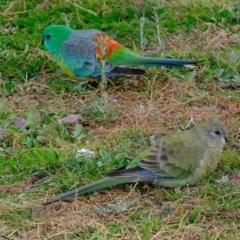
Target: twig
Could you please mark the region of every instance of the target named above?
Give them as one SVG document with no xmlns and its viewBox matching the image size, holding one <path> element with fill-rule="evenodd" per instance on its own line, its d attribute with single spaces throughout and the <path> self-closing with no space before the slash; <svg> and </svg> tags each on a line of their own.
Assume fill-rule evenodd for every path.
<svg viewBox="0 0 240 240">
<path fill-rule="evenodd" d="M 235 89 L 240 88 L 240 83 L 218 83 L 218 86 L 223 89 Z"/>
<path fill-rule="evenodd" d="M 93 12 L 92 11 L 82 7 L 83 6 L 81 6 L 77 4 L 72 2 L 73 1 L 67 0 L 67 2 L 75 6 L 76 7 L 80 8 L 82 10 L 92 14 L 95 16 L 97 16 L 97 14 Z"/>
<path fill-rule="evenodd" d="M 145 23 L 149 22 L 148 21 L 146 17 L 145 19 L 144 15 L 143 17 L 140 17 L 140 40 L 141 54 L 143 55 L 144 50 L 145 46 L 144 35 L 144 27 Z"/>
</svg>

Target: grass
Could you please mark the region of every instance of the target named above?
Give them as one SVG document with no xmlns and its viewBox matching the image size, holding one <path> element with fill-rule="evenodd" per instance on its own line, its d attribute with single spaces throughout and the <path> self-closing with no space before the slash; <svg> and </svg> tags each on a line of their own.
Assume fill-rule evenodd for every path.
<svg viewBox="0 0 240 240">
<path fill-rule="evenodd" d="M 4 239 L 192 239 L 239 239 L 240 200 L 239 161 L 240 140 L 239 123 L 240 92 L 239 87 L 240 82 L 239 5 L 232 0 L 216 1 L 169 1 L 115 0 L 101 2 L 96 0 L 80 1 L 36 1 L 5 1 L 0 4 L 0 54 L 1 60 L 0 79 L 0 236 Z M 181 125 L 186 125 L 191 116 L 198 122 L 212 115 L 218 116 L 226 125 L 230 136 L 217 170 L 194 187 L 187 187 L 180 190 L 156 188 L 149 185 L 127 185 L 101 191 L 88 196 L 81 196 L 69 202 L 40 207 L 38 204 L 59 193 L 94 181 L 104 176 L 110 171 L 128 163 L 150 145 L 150 136 L 161 136 L 177 132 Z M 96 28 L 104 31 L 126 46 L 141 54 L 165 57 L 196 59 L 201 61 L 200 67 L 191 71 L 182 69 L 148 68 L 145 76 L 137 78 L 126 77 L 113 79 L 107 86 L 108 98 L 107 110 L 101 103 L 101 87 L 95 82 L 91 82 L 91 86 L 78 84 L 61 72 L 56 64 L 41 45 L 41 35 L 44 28 L 51 24 L 66 24 L 76 29 Z M 95 153 L 95 158 L 77 157 L 77 151 L 82 148 L 89 149 Z M 228 176 L 230 181 L 217 183 L 223 176 Z"/>
</svg>

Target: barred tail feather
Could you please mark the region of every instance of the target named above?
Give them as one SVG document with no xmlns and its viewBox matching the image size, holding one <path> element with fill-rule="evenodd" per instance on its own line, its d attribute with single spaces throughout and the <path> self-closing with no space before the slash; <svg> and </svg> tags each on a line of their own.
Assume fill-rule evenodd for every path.
<svg viewBox="0 0 240 240">
<path fill-rule="evenodd" d="M 44 206 L 61 201 L 64 201 L 74 197 L 74 196 L 78 195 L 82 195 L 86 194 L 99 190 L 115 186 L 119 184 L 131 182 L 131 178 L 119 177 L 107 177 L 100 180 L 74 190 L 63 193 L 48 201 L 44 203 L 41 204 Z"/>
</svg>

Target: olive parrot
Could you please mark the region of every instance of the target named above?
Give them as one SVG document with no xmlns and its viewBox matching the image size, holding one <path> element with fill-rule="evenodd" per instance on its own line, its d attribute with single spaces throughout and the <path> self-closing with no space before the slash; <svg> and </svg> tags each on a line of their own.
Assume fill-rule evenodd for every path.
<svg viewBox="0 0 240 240">
<path fill-rule="evenodd" d="M 217 120 L 210 121 L 204 121 L 194 126 L 193 128 L 167 136 L 161 138 L 157 144 L 149 149 L 148 155 L 134 165 L 136 166 L 127 166 L 109 173 L 107 177 L 79 188 L 59 195 L 43 204 L 46 205 L 63 200 L 66 200 L 72 198 L 76 195 L 81 195 L 121 184 L 129 183 L 142 182 L 151 183 L 158 186 L 173 188 L 188 185 L 193 185 L 216 168 L 220 159 L 223 147 L 228 137 L 228 135 L 223 124 Z"/>
</svg>

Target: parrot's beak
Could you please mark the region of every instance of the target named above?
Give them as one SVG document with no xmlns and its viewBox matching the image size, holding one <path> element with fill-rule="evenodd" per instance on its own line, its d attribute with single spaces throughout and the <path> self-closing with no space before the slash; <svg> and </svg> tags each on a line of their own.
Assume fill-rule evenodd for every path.
<svg viewBox="0 0 240 240">
<path fill-rule="evenodd" d="M 230 136 L 226 133 L 224 136 L 225 141 L 227 142 L 229 137 Z"/>
<path fill-rule="evenodd" d="M 45 37 L 43 35 L 41 41 L 42 45 L 44 45 Z"/>
</svg>

